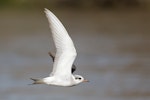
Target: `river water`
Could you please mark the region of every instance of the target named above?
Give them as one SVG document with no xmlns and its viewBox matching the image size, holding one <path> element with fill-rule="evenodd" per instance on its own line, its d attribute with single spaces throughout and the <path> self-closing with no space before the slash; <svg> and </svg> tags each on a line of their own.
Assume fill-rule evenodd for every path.
<svg viewBox="0 0 150 100">
<path fill-rule="evenodd" d="M 29 11 L 25 10 L 1 10 L 0 17 L 0 87 L 0 98 L 3 100 L 149 100 L 150 98 L 150 26 L 150 13 L 147 11 L 104 11 L 98 10 L 94 11 L 92 10 L 88 11 L 68 10 L 55 10 L 53 11 L 61 20 L 67 29 L 75 44 L 78 54 L 75 63 L 77 67 L 75 74 L 79 74 L 83 76 L 91 82 L 87 83 L 83 83 L 77 86 L 71 87 L 59 87 L 43 85 L 27 85 L 33 82 L 29 78 L 40 78 L 47 77 L 52 69 L 53 62 L 48 55 L 49 50 L 50 51 L 54 52 L 55 50 L 51 35 L 45 15 L 42 10 L 33 10 Z"/>
</svg>

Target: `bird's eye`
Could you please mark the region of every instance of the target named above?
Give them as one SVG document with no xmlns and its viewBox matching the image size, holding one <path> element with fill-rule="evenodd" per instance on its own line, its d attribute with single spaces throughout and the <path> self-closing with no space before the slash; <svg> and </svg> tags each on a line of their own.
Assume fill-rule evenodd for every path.
<svg viewBox="0 0 150 100">
<path fill-rule="evenodd" d="M 81 78 L 79 77 L 74 78 L 77 79 L 81 80 Z"/>
</svg>

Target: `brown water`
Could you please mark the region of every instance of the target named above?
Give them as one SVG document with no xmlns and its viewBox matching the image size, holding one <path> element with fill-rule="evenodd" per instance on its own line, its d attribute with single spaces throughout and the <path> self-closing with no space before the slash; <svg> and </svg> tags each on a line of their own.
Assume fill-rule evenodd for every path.
<svg viewBox="0 0 150 100">
<path fill-rule="evenodd" d="M 77 69 L 76 74 L 80 74 L 86 78 L 91 81 L 88 83 L 83 83 L 77 86 L 73 87 L 59 87 L 42 85 L 38 85 L 34 86 L 28 85 L 32 82 L 29 78 L 31 77 L 36 78 L 40 78 L 48 76 L 52 68 L 52 61 L 48 55 L 48 53 L 50 50 L 54 52 L 54 47 L 52 39 L 47 20 L 42 10 L 40 11 L 17 11 L 5 10 L 0 12 L 0 81 L 0 98 L 3 100 L 68 100 L 150 100 L 150 13 L 147 11 L 122 11 L 66 11 L 53 11 L 61 20 L 65 25 L 75 44 L 78 54 L 75 64 L 77 65 Z"/>
</svg>

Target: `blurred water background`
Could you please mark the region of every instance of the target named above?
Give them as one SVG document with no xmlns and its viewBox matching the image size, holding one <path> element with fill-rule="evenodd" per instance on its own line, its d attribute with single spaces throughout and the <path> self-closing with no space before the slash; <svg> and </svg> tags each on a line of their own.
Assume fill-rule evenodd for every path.
<svg viewBox="0 0 150 100">
<path fill-rule="evenodd" d="M 0 3 L 0 99 L 3 100 L 150 100 L 150 7 L 150 0 L 76 0 L 1 0 Z M 83 83 L 74 87 L 59 87 L 43 85 L 37 85 L 33 86 L 28 84 L 32 83 L 29 77 L 38 78 L 47 77 L 52 69 L 52 61 L 48 55 L 49 51 L 55 52 L 55 48 L 53 42 L 47 20 L 43 11 L 45 8 L 49 8 L 63 23 L 68 31 L 74 42 L 78 53 L 75 63 L 77 67 L 76 73 L 81 75 L 91 81 L 88 83 Z"/>
</svg>

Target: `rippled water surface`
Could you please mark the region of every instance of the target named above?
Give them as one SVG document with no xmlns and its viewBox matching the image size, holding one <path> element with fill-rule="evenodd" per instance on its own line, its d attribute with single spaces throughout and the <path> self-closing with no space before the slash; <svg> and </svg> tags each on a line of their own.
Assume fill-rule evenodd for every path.
<svg viewBox="0 0 150 100">
<path fill-rule="evenodd" d="M 34 85 L 36 86 L 28 85 L 32 82 L 29 78 L 31 77 L 36 78 L 41 78 L 45 77 L 49 75 L 52 68 L 52 61 L 48 55 L 49 51 L 55 51 L 52 39 L 47 20 L 42 10 L 40 11 L 20 11 L 2 10 L 0 14 L 0 83 L 0 98 L 3 100 L 149 100 L 150 98 L 150 29 L 150 15 L 148 11 L 122 11 L 67 11 L 63 10 L 57 11 L 53 11 L 61 20 L 66 27 L 74 42 L 78 53 L 75 63 L 77 67 L 76 74 L 80 74 L 86 78 L 91 81 L 88 83 L 83 83 L 77 86 L 73 87 L 59 87 L 43 85 Z"/>
</svg>

